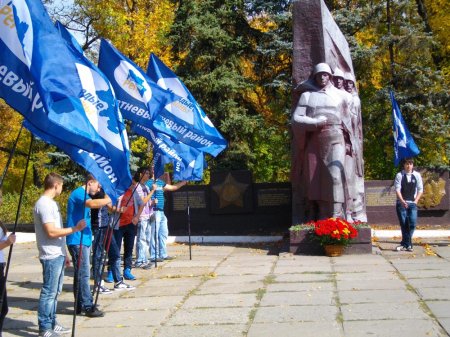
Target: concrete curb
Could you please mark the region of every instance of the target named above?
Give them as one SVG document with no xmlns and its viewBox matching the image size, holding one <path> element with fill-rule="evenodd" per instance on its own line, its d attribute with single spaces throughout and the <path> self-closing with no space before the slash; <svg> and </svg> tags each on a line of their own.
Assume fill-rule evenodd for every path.
<svg viewBox="0 0 450 337">
<path fill-rule="evenodd" d="M 252 236 L 191 236 L 191 243 L 195 244 L 214 243 L 263 243 L 276 242 L 281 240 L 284 238 L 280 235 L 272 236 Z M 416 230 L 414 234 L 414 238 L 450 238 L 450 230 Z M 372 237 L 383 238 L 388 238 L 401 237 L 401 230 L 376 230 L 372 229 Z M 20 243 L 35 242 L 36 238 L 34 233 L 17 232 L 17 239 L 16 243 Z M 169 236 L 168 243 L 189 243 L 189 236 Z"/>
</svg>

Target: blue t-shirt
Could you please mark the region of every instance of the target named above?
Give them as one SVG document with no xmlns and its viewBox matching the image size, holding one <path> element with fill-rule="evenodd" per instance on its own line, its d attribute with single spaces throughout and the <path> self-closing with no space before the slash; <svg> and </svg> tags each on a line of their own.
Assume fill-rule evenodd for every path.
<svg viewBox="0 0 450 337">
<path fill-rule="evenodd" d="M 151 191 L 153 188 L 153 184 L 155 184 L 158 186 L 152 196 L 152 200 L 157 199 L 158 203 L 153 207 L 157 210 L 164 210 L 164 205 L 165 201 L 164 198 L 164 188 L 167 184 L 165 182 L 159 179 L 156 180 L 156 183 L 153 179 L 149 179 L 146 184 L 149 188 Z"/>
<path fill-rule="evenodd" d="M 67 211 L 67 227 L 75 227 L 78 221 L 84 218 L 86 222 L 86 228 L 82 231 L 83 235 L 83 239 L 82 244 L 86 246 L 91 246 L 92 242 L 91 220 L 90 213 L 90 208 L 84 206 L 86 200 L 92 199 L 89 195 L 85 193 L 85 189 L 82 187 L 77 187 L 71 194 L 68 200 Z M 81 232 L 77 232 L 67 236 L 66 241 L 67 245 L 80 245 Z M 84 209 L 84 217 L 83 214 L 83 207 Z"/>
</svg>

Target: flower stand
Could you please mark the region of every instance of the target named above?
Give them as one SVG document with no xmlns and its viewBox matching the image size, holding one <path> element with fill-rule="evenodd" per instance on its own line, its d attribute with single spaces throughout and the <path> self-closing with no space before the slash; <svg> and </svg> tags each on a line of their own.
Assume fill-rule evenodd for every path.
<svg viewBox="0 0 450 337">
<path fill-rule="evenodd" d="M 289 250 L 291 254 L 308 255 L 324 255 L 324 249 L 313 237 L 312 233 L 309 230 L 305 229 L 304 230 L 290 231 L 290 241 Z M 372 254 L 371 229 L 368 225 L 367 227 L 358 228 L 358 235 L 345 249 L 343 253 L 346 254 Z"/>
</svg>

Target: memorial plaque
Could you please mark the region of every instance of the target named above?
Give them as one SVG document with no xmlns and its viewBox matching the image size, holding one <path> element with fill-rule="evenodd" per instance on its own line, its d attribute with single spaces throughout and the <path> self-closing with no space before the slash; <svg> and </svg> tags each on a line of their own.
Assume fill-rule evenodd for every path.
<svg viewBox="0 0 450 337">
<path fill-rule="evenodd" d="M 250 171 L 241 170 L 243 171 L 231 171 L 211 172 L 211 180 L 210 184 L 211 192 L 211 213 L 216 214 L 223 214 L 246 213 L 253 211 L 252 192 L 252 176 Z"/>
<path fill-rule="evenodd" d="M 381 207 L 386 206 L 394 206 L 396 201 L 396 194 L 393 186 L 372 186 L 370 187 L 366 187 L 365 190 L 366 206 L 377 206 Z"/>
<path fill-rule="evenodd" d="M 172 196 L 172 211 L 186 211 L 188 204 L 191 209 L 206 209 L 207 206 L 206 201 L 206 191 L 182 191 L 178 192 L 174 192 Z"/>
<path fill-rule="evenodd" d="M 291 206 L 291 188 L 267 188 L 265 189 L 259 189 L 257 192 L 257 207 L 270 207 L 287 206 Z"/>
</svg>

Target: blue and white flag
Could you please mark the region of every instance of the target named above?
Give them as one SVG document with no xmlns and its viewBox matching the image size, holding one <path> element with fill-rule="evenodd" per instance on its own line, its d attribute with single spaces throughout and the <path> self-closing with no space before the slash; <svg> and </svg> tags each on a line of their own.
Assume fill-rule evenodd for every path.
<svg viewBox="0 0 450 337">
<path fill-rule="evenodd" d="M 86 91 L 85 97 L 87 97 L 86 109 L 88 103 L 97 102 L 97 104 L 88 107 L 92 113 L 98 114 L 98 125 L 97 130 L 103 141 L 108 152 L 109 164 L 113 169 L 118 180 L 114 187 L 121 192 L 126 191 L 131 184 L 131 175 L 129 167 L 129 159 L 130 155 L 128 137 L 121 113 L 118 108 L 116 99 L 110 83 L 103 73 L 88 59 L 85 57 L 81 48 L 76 40 L 61 23 L 57 22 L 56 26 L 69 47 L 72 53 L 77 58 L 78 68 L 85 67 L 80 78 Z M 84 166 L 86 165 L 80 162 L 80 165 Z"/>
<path fill-rule="evenodd" d="M 131 178 L 129 182 L 128 187 L 124 188 L 123 172 L 121 172 L 121 168 L 114 167 L 110 159 L 98 154 L 87 152 L 63 141 L 37 128 L 27 120 L 24 120 L 23 125 L 26 128 L 36 136 L 44 141 L 57 147 L 69 156 L 73 161 L 77 163 L 96 178 L 112 201 L 114 205 L 119 198 L 131 184 Z"/>
<path fill-rule="evenodd" d="M 188 145 L 210 154 L 215 157 L 227 147 L 227 142 L 215 127 L 187 88 L 167 66 L 153 54 L 151 54 L 147 71 L 148 76 L 161 87 L 169 90 L 181 97 L 179 100 L 169 103 L 160 113 L 161 117 L 154 120 L 154 127 Z"/>
<path fill-rule="evenodd" d="M 138 124 L 133 123 L 132 127 L 132 131 L 150 140 L 154 146 L 154 164 L 155 176 L 158 177 L 164 173 L 164 165 L 171 162 L 173 165 L 173 178 L 176 180 L 201 181 L 203 178 L 203 172 L 205 164 L 204 157 L 202 152 L 185 144 L 172 141 L 169 136 Z"/>
<path fill-rule="evenodd" d="M 123 55 L 114 47 L 104 39 L 101 39 L 100 52 L 98 66 L 110 81 L 113 87 L 117 97 L 120 110 L 125 118 L 147 127 L 153 127 L 153 120 L 156 114 L 170 102 L 178 99 L 179 97 L 167 90 L 161 88 L 155 83 L 133 62 Z"/>
<path fill-rule="evenodd" d="M 37 127 L 58 138 L 85 150 L 107 155 L 107 151 L 102 139 L 98 133 L 98 116 L 93 111 L 92 107 L 102 107 L 103 101 L 95 101 L 82 79 L 83 75 L 89 72 L 84 65 L 77 63 L 71 52 L 53 24 L 41 2 L 37 0 L 12 0 L 8 2 L 1 1 L 0 10 L 0 96 L 11 106 Z"/>
<path fill-rule="evenodd" d="M 390 91 L 390 97 L 392 105 L 393 126 L 394 142 L 394 160 L 395 166 L 398 166 L 401 160 L 405 158 L 409 158 L 417 156 L 420 152 L 411 135 L 406 125 L 392 91 Z"/>
</svg>

